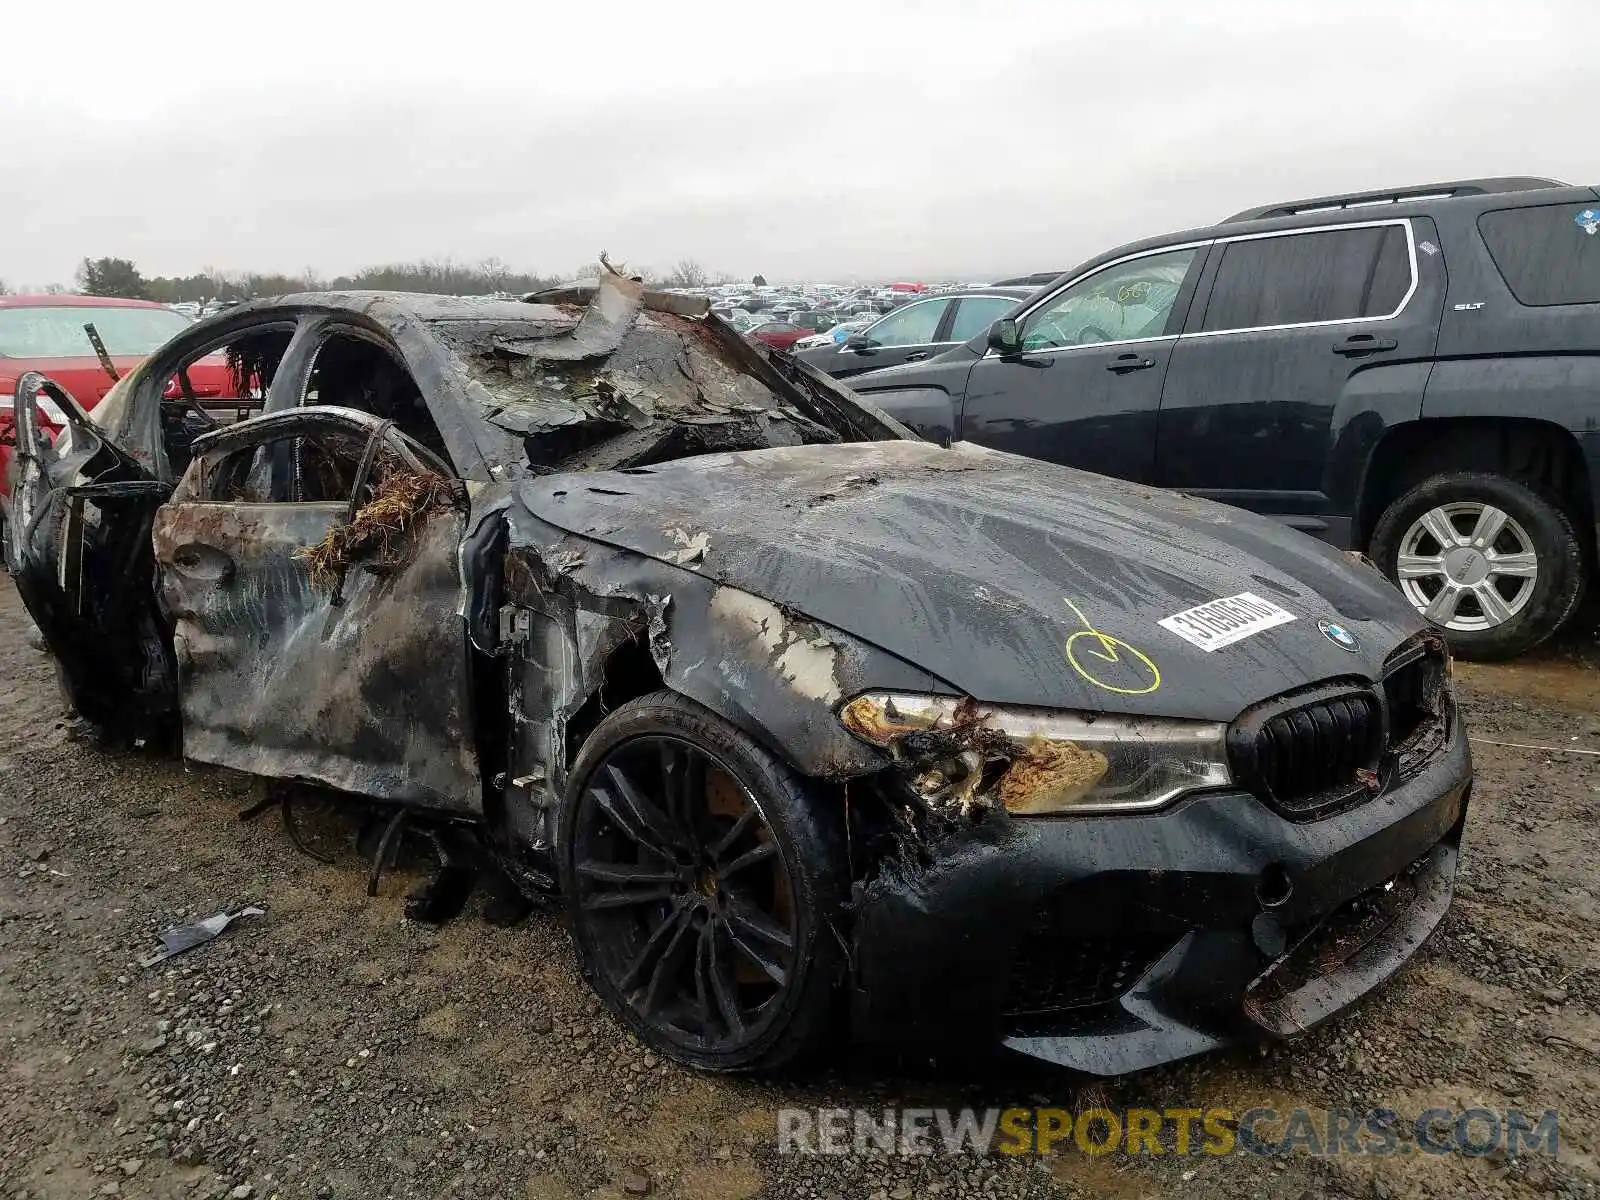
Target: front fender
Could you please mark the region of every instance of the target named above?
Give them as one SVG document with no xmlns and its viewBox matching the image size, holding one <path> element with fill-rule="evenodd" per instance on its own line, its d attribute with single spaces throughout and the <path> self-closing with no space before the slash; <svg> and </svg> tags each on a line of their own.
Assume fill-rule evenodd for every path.
<svg viewBox="0 0 1600 1200">
<path fill-rule="evenodd" d="M 882 770 L 889 762 L 883 753 L 848 734 L 835 717 L 839 703 L 868 688 L 949 693 L 948 684 L 857 638 L 792 614 L 762 598 L 702 576 L 693 569 L 693 548 L 686 548 L 683 565 L 673 565 L 565 532 L 514 506 L 510 513 L 502 625 L 509 625 L 511 647 L 525 666 L 513 672 L 514 780 L 543 781 L 544 801 L 552 804 L 565 788 L 567 723 L 604 685 L 612 658 L 632 646 L 646 646 L 664 685 L 716 712 L 808 777 L 842 779 Z"/>
</svg>

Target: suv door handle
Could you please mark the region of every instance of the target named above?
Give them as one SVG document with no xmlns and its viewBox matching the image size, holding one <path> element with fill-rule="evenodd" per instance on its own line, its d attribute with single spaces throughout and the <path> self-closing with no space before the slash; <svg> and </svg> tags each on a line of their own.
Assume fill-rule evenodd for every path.
<svg viewBox="0 0 1600 1200">
<path fill-rule="evenodd" d="M 1332 347 L 1333 353 L 1349 357 L 1358 357 L 1380 352 L 1394 350 L 1397 346 L 1397 341 L 1390 339 L 1380 339 L 1370 334 L 1354 334 Z"/>
<path fill-rule="evenodd" d="M 904 361 L 911 362 L 924 360 L 929 357 L 929 352 L 925 351 L 919 351 L 907 355 Z"/>
<path fill-rule="evenodd" d="M 1155 365 L 1154 359 L 1141 357 L 1138 353 L 1129 352 L 1117 355 L 1106 364 L 1106 369 L 1112 372 L 1120 374 L 1151 368 Z"/>
</svg>

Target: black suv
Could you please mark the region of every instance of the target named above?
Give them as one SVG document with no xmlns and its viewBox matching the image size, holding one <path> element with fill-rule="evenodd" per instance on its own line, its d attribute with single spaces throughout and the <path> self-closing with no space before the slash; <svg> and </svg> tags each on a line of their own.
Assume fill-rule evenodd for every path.
<svg viewBox="0 0 1600 1200">
<path fill-rule="evenodd" d="M 1551 636 L 1575 611 L 1594 560 L 1596 493 L 1600 475 L 1600 192 L 1544 179 L 1502 177 L 1324 198 L 1249 210 L 1215 226 L 1141 241 L 1105 253 L 1062 275 L 1023 310 L 931 361 L 856 376 L 850 385 L 930 437 L 967 440 L 1223 501 L 1279 518 L 1342 548 L 1365 550 L 1465 658 L 1495 658 L 1520 652 Z"/>
</svg>

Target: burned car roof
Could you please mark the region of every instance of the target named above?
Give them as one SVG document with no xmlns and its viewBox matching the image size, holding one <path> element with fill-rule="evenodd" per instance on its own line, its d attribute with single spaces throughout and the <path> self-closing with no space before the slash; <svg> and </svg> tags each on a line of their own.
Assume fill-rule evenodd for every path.
<svg viewBox="0 0 1600 1200">
<path fill-rule="evenodd" d="M 238 306 L 193 327 L 160 351 L 104 402 L 96 415 L 114 441 L 164 474 L 154 415 L 159 386 L 188 351 L 211 340 L 237 360 L 241 341 L 273 339 L 256 347 L 263 391 L 289 353 L 290 331 L 324 322 L 349 322 L 391 336 L 423 391 L 462 475 L 488 482 L 548 471 L 619 468 L 717 450 L 916 437 L 908 428 L 811 368 L 748 343 L 696 301 L 646 290 L 641 282 L 609 271 L 593 287 L 567 288 L 524 301 L 382 292 L 297 293 Z M 266 411 L 299 405 L 301 397 L 267 391 Z M 146 381 L 143 400 L 131 397 L 137 378 Z M 263 318 L 282 317 L 282 326 L 263 331 Z"/>
</svg>

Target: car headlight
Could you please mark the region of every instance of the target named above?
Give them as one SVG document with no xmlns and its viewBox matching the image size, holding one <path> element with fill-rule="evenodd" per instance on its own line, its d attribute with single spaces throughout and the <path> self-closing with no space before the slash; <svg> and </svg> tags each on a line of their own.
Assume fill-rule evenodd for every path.
<svg viewBox="0 0 1600 1200">
<path fill-rule="evenodd" d="M 857 696 L 839 709 L 839 720 L 857 737 L 889 751 L 905 770 L 910 788 L 933 807 L 969 812 L 975 807 L 1001 806 L 1014 815 L 1095 814 L 1159 808 L 1194 790 L 1227 786 L 1233 781 L 1226 756 L 1225 724 L 1155 717 L 1083 715 L 1047 709 L 981 706 L 969 699 L 876 692 Z"/>
</svg>

